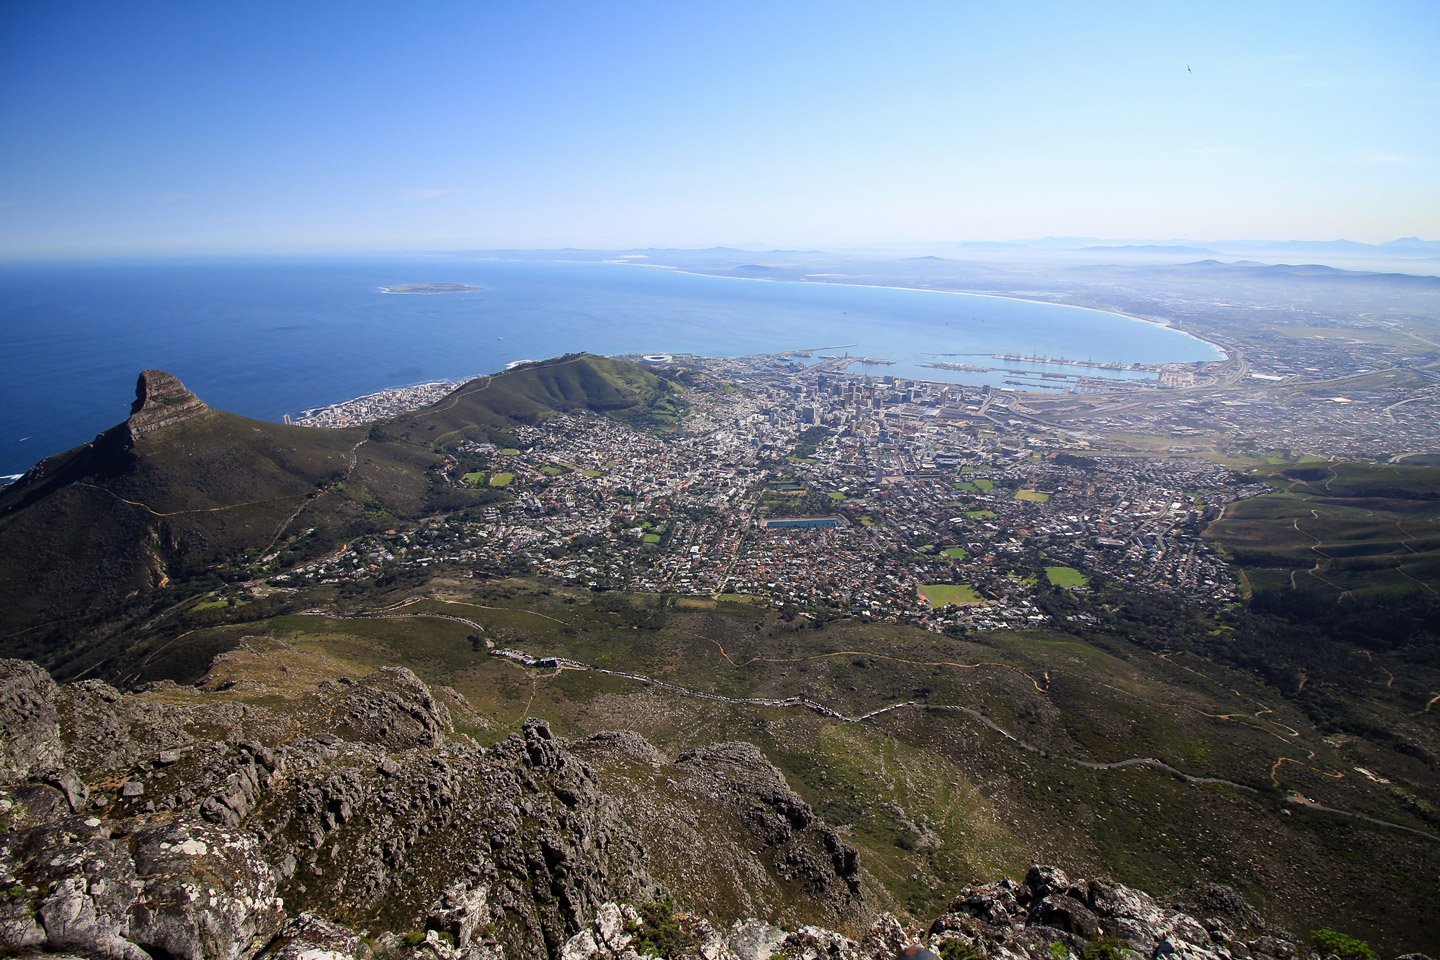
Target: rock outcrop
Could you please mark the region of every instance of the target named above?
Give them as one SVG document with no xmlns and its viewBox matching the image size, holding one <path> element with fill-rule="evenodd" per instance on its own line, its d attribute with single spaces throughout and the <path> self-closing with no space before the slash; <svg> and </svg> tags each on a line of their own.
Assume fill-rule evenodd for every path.
<svg viewBox="0 0 1440 960">
<path fill-rule="evenodd" d="M 251 679 L 213 675 L 197 689 L 165 683 L 128 695 L 95 680 L 61 686 L 28 661 L 0 663 L 0 953 L 128 960 L 361 960 L 494 960 L 548 956 L 572 960 L 634 960 L 643 955 L 714 960 L 889 960 L 916 943 L 943 957 L 971 960 L 1318 960 L 1312 949 L 1267 923 L 1230 888 L 1198 884 L 1165 901 L 1109 880 L 1071 878 L 1056 866 L 1032 866 L 1026 878 L 967 886 L 937 920 L 920 926 L 867 908 L 868 880 L 853 849 L 806 804 L 754 745 L 727 742 L 669 758 L 632 732 L 563 741 L 541 720 L 526 720 L 518 731 L 484 748 L 455 731 L 486 726 L 455 696 L 447 708 L 413 672 L 402 668 L 286 685 L 285 645 L 268 640 L 216 662 Z M 273 685 L 252 678 L 269 666 Z"/>
<path fill-rule="evenodd" d="M 714 916 L 755 916 L 773 923 L 819 922 L 847 926 L 862 922 L 866 914 L 865 880 L 856 852 L 795 793 L 778 769 L 754 746 L 745 742 L 718 744 L 686 752 L 671 762 L 638 735 L 609 733 L 574 742 L 569 747 L 593 768 L 604 791 L 622 798 L 619 815 L 627 833 L 644 838 L 651 869 L 671 890 L 685 891 L 687 902 L 707 904 Z"/>
<path fill-rule="evenodd" d="M 662 917 L 626 904 L 604 904 L 590 924 L 562 947 L 561 960 L 633 960 L 639 954 L 659 948 L 659 955 L 731 960 L 896 960 L 908 946 L 918 945 L 939 956 L 997 960 L 1076 960 L 1093 957 L 1163 960 L 1225 960 L 1246 957 L 1258 960 L 1301 960 L 1315 953 L 1284 931 L 1265 925 L 1248 905 L 1228 888 L 1207 888 L 1197 899 L 1219 908 L 1196 916 L 1120 884 L 1097 880 L 1070 880 L 1056 866 L 1032 866 L 1024 882 L 1009 880 L 964 888 L 951 904 L 949 912 L 925 926 L 907 926 L 891 914 L 880 914 L 858 940 L 832 930 L 808 925 L 789 932 L 752 921 L 738 921 L 724 931 L 698 915 L 681 912 Z"/>
<path fill-rule="evenodd" d="M 0 782 L 23 780 L 35 772 L 45 772 L 60 767 L 63 753 L 60 743 L 59 717 L 53 703 L 54 684 L 49 675 L 38 666 L 24 661 L 7 661 L 7 668 L 0 672 L 0 715 L 4 720 L 4 736 L 0 738 Z"/>
<path fill-rule="evenodd" d="M 172 374 L 158 370 L 146 370 L 141 372 L 137 381 L 136 394 L 126 426 L 132 442 L 167 426 L 193 419 L 206 413 L 209 409 L 199 398 L 185 388 L 182 382 Z"/>
<path fill-rule="evenodd" d="M 704 786 L 705 803 L 683 815 L 695 824 L 727 810 L 734 857 L 752 858 L 742 872 L 768 890 L 785 888 L 833 906 L 816 916 L 861 916 L 855 854 L 791 792 L 778 771 L 748 744 L 708 748 L 671 763 L 633 734 L 571 744 L 539 720 L 485 748 L 454 732 L 458 720 L 412 672 L 399 666 L 281 694 L 254 680 L 208 682 L 199 689 L 160 684 L 141 694 L 124 694 L 96 680 L 60 686 L 32 663 L 0 660 L 0 886 L 0 949 L 62 952 L 116 959 L 363 956 L 376 936 L 395 955 L 458 958 L 554 956 L 610 900 L 653 902 L 672 892 L 653 866 L 647 838 L 624 809 L 630 798 L 604 786 L 586 757 L 610 751 L 674 772 L 681 783 Z M 706 852 L 693 844 L 684 859 L 705 869 Z M 253 655 L 252 666 L 284 650 L 277 644 Z M 468 730 L 485 725 L 467 716 Z"/>
<path fill-rule="evenodd" d="M 675 767 L 713 796 L 719 797 L 754 835 L 762 838 L 775 857 L 775 866 L 782 876 L 803 881 L 811 897 L 841 897 L 836 914 L 844 916 L 843 904 L 859 898 L 861 891 L 857 852 L 811 810 L 810 806 L 789 787 L 780 771 L 751 743 L 726 743 L 681 754 Z"/>
</svg>

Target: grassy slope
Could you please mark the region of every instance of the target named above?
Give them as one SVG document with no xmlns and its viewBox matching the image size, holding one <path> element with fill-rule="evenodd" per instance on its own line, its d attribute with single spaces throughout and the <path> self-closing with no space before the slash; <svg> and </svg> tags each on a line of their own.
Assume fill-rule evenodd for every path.
<svg viewBox="0 0 1440 960">
<path fill-rule="evenodd" d="M 521 581 L 478 584 L 451 580 L 406 593 L 366 598 L 376 606 L 412 595 L 430 598 L 404 608 L 409 614 L 440 613 L 476 620 L 496 645 L 570 657 L 732 698 L 781 698 L 802 694 L 852 715 L 910 699 L 924 704 L 849 724 L 807 711 L 694 699 L 642 682 L 587 672 L 526 670 L 474 650 L 465 625 L 437 619 L 358 621 L 296 616 L 211 630 L 232 637 L 266 631 L 300 649 L 341 659 L 359 670 L 394 661 L 460 691 L 483 719 L 482 738 L 502 737 L 528 715 L 548 717 L 568 736 L 618 728 L 637 730 L 671 753 L 718 740 L 747 740 L 758 744 L 827 819 L 843 827 L 896 906 L 926 916 L 960 883 L 1021 871 L 1033 860 L 1054 860 L 1163 892 L 1199 879 L 1230 883 L 1297 928 L 1342 925 L 1393 949 L 1426 947 L 1423 904 L 1440 892 L 1432 869 L 1438 844 L 1411 833 L 1282 803 L 1289 791 L 1335 807 L 1436 834 L 1434 773 L 1424 762 L 1362 739 L 1327 736 L 1301 710 L 1247 673 L 1190 655 L 1152 653 L 1115 639 L 1082 640 L 1049 630 L 986 634 L 981 643 L 897 627 L 855 624 L 795 629 L 761 606 L 721 601 L 706 609 L 651 596 L 594 595 Z M 1154 768 L 1087 768 L 1136 756 L 1157 758 L 1192 775 L 1222 778 L 1251 789 L 1189 784 Z M 960 707 L 974 711 L 1018 739 L 1008 739 Z M 1391 782 L 1379 784 L 1355 772 L 1361 765 Z M 1360 863 L 1350 851 L 1373 851 Z"/>
<path fill-rule="evenodd" d="M 581 354 L 529 365 L 497 375 L 478 378 L 459 386 L 453 393 L 430 407 L 387 423 L 384 430 L 409 442 L 432 446 L 459 437 L 503 441 L 514 423 L 534 423 L 554 412 L 586 409 L 616 413 L 666 407 L 676 389 L 667 380 L 634 363 Z"/>
<path fill-rule="evenodd" d="M 1206 536 L 1223 544 L 1259 591 L 1292 590 L 1335 599 L 1343 595 L 1401 595 L 1422 591 L 1440 599 L 1434 588 L 1440 583 L 1440 467 L 1339 463 L 1265 468 L 1255 472 L 1277 488 L 1277 492 L 1231 505 L 1222 521 L 1212 526 Z"/>
<path fill-rule="evenodd" d="M 1433 769 L 1440 764 L 1440 744 L 1435 743 L 1433 699 L 1440 689 L 1440 468 L 1365 464 L 1318 464 L 1264 468 L 1277 492 L 1232 505 L 1205 534 L 1231 556 L 1249 587 L 1252 611 L 1263 617 L 1267 629 L 1252 631 L 1242 646 L 1223 651 L 1229 660 L 1250 666 L 1304 706 L 1311 718 L 1346 735 L 1393 740 L 1392 746 L 1422 757 Z"/>
</svg>

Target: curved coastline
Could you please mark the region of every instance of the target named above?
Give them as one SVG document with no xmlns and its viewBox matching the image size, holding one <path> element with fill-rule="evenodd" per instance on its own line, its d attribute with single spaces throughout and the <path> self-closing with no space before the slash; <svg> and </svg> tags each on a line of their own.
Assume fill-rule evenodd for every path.
<svg viewBox="0 0 1440 960">
<path fill-rule="evenodd" d="M 1183 362 L 1222 362 L 1230 357 L 1228 351 L 1223 347 L 1183 329 L 1163 319 L 1138 316 L 1114 310 L 1056 301 L 982 292 L 852 282 L 841 280 L 807 279 L 788 279 L 764 277 L 745 277 L 723 274 L 703 273 L 669 265 L 628 260 L 585 261 L 573 260 L 558 260 L 553 262 L 577 264 L 582 263 L 646 267 L 665 270 L 684 275 L 734 281 L 800 285 L 820 285 L 840 287 L 852 287 L 1002 300 L 1057 307 L 1108 315 L 1165 329 L 1211 348 L 1220 355 L 1211 360 L 1189 361 Z"/>
<path fill-rule="evenodd" d="M 721 357 L 789 348 L 766 315 L 773 305 L 779 317 L 793 316 L 808 343 L 836 343 L 822 332 L 833 320 L 876 331 L 876 350 L 894 350 L 909 379 L 959 383 L 959 377 L 929 367 L 936 338 L 957 316 L 985 353 L 1088 355 L 1089 327 L 1100 328 L 1119 355 L 1102 359 L 1187 363 L 1219 362 L 1224 348 L 1164 322 L 1079 304 L 969 291 L 847 281 L 831 277 L 785 278 L 729 276 L 640 261 L 546 260 L 477 257 L 464 279 L 487 292 L 425 298 L 425 336 L 412 336 L 403 297 L 377 295 L 392 277 L 416 271 L 414 266 L 344 262 L 339 272 L 276 274 L 274 264 L 237 271 L 227 262 L 216 268 L 158 263 L 136 269 L 136 289 L 112 290 L 114 276 L 82 264 L 70 268 L 90 292 L 112 293 L 126 305 L 122 322 L 127 334 L 118 348 L 97 342 L 77 320 L 73 295 L 35 287 L 18 317 L 18 336 L 38 352 L 34 369 L 17 372 L 17 392 L 28 400 L 6 411 L 9 437 L 40 434 L 46 441 L 0 440 L 0 474 L 20 473 L 51 452 L 84 443 L 113 418 L 115 399 L 157 350 L 166 351 L 199 384 L 201 371 L 214 371 L 216 403 L 248 416 L 279 421 L 287 411 L 312 410 L 439 379 L 468 376 L 476 369 L 500 369 L 507 361 L 581 346 L 602 354 L 685 351 Z M 525 309 L 531 298 L 570 278 L 587 288 L 586 276 L 606 282 L 587 292 L 603 298 L 613 282 L 641 299 L 638 315 L 654 326 L 676 309 L 694 305 L 702 317 L 663 343 L 606 312 L 581 309 L 575 319 L 556 320 L 555 295 L 543 311 Z M 989 298 L 1002 316 L 1005 301 L 1094 311 L 1084 322 L 1067 322 L 1064 315 L 1024 311 L 1025 337 L 1005 339 L 1002 324 L 966 323 L 963 302 L 894 298 L 895 291 Z M 648 284 L 636 274 L 614 268 L 630 263 L 693 277 L 777 282 L 771 296 L 756 287 L 690 285 L 687 280 Z M 57 394 L 55 371 L 64 369 L 80 356 L 105 375 L 68 389 L 70 407 L 48 402 Z M 713 335 L 703 318 L 712 305 L 719 316 L 760 317 L 733 335 Z M 503 318 L 518 306 L 530 336 L 511 335 L 473 317 Z M 240 324 L 235 342 L 224 321 L 252 318 L 258 312 L 294 322 L 282 329 Z M 202 313 L 207 322 L 186 324 L 177 339 L 158 321 L 176 311 Z M 172 278 L 196 270 L 214 281 L 203 296 Z M 256 368 L 286 378 L 262 389 L 254 386 Z M 852 304 L 872 317 L 862 323 L 839 315 Z M 890 296 L 848 294 L 835 287 L 870 287 Z M 645 299 L 653 292 L 674 299 L 673 305 L 658 308 Z M 1157 328 L 1182 334 L 1186 339 L 1142 335 Z M 1128 357 L 1127 337 L 1150 345 Z M 610 270 L 579 271 L 580 264 L 604 263 Z M 471 358 L 457 369 L 455 343 Z M 1002 373 L 979 375 L 999 389 Z M 905 334 L 912 312 L 919 334 Z M 1047 350 L 1047 328 L 1056 332 L 1055 346 Z M 527 268 L 510 275 L 505 263 Z M 1137 319 L 1150 328 L 1126 326 Z M 254 299 L 248 291 L 270 291 Z"/>
</svg>

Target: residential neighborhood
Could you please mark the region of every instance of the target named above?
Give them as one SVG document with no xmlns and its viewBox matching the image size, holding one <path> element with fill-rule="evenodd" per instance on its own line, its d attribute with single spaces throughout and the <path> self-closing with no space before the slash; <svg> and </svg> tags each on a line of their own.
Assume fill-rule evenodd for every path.
<svg viewBox="0 0 1440 960">
<path fill-rule="evenodd" d="M 1209 461 L 1181 456 L 1118 456 L 1090 451 L 1084 439 L 1047 429 L 1013 413 L 1014 395 L 998 389 L 852 374 L 844 361 L 795 362 L 785 358 L 665 358 L 665 367 L 685 370 L 699 385 L 688 391 L 688 414 L 672 433 L 647 432 L 595 413 L 575 412 L 516 428 L 513 448 L 462 439 L 449 450 L 445 480 L 458 487 L 495 491 L 494 503 L 457 515 L 433 518 L 417 528 L 361 538 L 336 555 L 275 577 L 275 583 L 364 581 L 400 571 L 454 566 L 482 574 L 532 573 L 587 587 L 707 597 L 747 598 L 814 620 L 846 616 L 947 628 L 985 629 L 1039 623 L 1047 618 L 1034 597 L 1041 586 L 1084 591 L 1094 577 L 1219 604 L 1234 599 L 1237 587 L 1224 561 L 1198 534 L 1230 501 L 1267 489 Z"/>
</svg>

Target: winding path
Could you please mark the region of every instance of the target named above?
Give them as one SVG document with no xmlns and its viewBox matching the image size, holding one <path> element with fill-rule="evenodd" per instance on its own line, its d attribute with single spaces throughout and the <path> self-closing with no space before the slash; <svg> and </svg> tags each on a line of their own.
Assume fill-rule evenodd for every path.
<svg viewBox="0 0 1440 960">
<path fill-rule="evenodd" d="M 202 513 L 217 513 L 249 506 L 293 500 L 296 494 L 235 503 L 212 507 L 194 508 L 165 512 L 158 511 L 143 502 L 125 498 L 107 488 L 84 481 L 77 481 L 74 486 L 95 490 L 106 494 L 122 503 L 142 509 L 154 517 L 163 518 Z M 306 494 L 299 494 L 302 498 Z"/>
<path fill-rule="evenodd" d="M 280 525 L 271 539 L 264 548 L 258 551 L 256 555 L 263 557 L 271 551 L 284 533 L 301 513 L 314 502 L 308 492 L 296 508 Z M 367 436 L 354 443 L 349 452 L 349 464 L 341 481 L 342 483 L 350 479 L 358 466 L 358 449 L 371 439 Z M 333 489 L 334 484 L 321 489 L 315 496 L 316 500 Z"/>
<path fill-rule="evenodd" d="M 494 648 L 487 639 L 488 655 L 528 669 L 554 671 L 554 676 L 566 670 L 585 671 L 627 680 L 690 698 L 738 706 L 804 710 L 847 724 L 865 723 L 890 713 L 909 709 L 962 713 L 1022 750 L 1083 769 L 1105 771 L 1147 767 L 1195 786 L 1218 786 L 1254 795 L 1261 793 L 1256 787 L 1226 779 L 1191 775 L 1157 758 L 1136 756 L 1113 761 L 1092 761 L 1055 754 L 1020 738 L 974 708 L 953 704 L 936 704 L 915 700 L 900 701 L 853 717 L 803 695 L 784 698 L 737 698 L 706 692 L 645 675 L 606 668 L 560 656 L 537 657 L 517 649 Z M 301 614 L 339 619 L 440 619 L 464 624 L 484 635 L 484 627 L 474 621 L 445 614 L 396 612 L 421 598 L 410 598 L 375 612 L 344 615 L 320 610 L 308 610 Z M 1283 802 L 1406 832 L 1440 843 L 1440 836 L 1426 831 L 1321 804 L 1297 794 L 1290 794 Z M 1302 760 L 1280 756 L 1270 770 L 1271 779 L 1278 788 L 1278 770 L 1286 763 L 1296 764 L 1333 779 L 1344 779 L 1344 773 L 1323 771 Z M 794 662 L 817 657 L 780 659 L 753 658 L 745 662 Z M 837 652 L 818 656 L 882 656 L 866 652 Z M 958 667 L 976 667 L 988 664 L 951 664 Z M 900 662 L 922 663 L 901 658 L 883 657 Z M 1262 704 L 1260 714 L 1272 712 Z M 738 666 L 725 652 L 725 660 Z M 1233 720 L 1233 715 L 1216 715 Z M 1026 675 L 1043 692 L 1035 680 Z"/>
<path fill-rule="evenodd" d="M 989 667 L 1011 671 L 1025 678 L 1039 693 L 1048 693 L 1050 678 L 1048 671 L 1043 674 L 1044 684 L 1016 666 L 1001 662 L 987 662 L 965 663 L 950 661 L 930 661 L 910 659 L 866 651 L 836 651 L 800 657 L 782 658 L 761 657 L 757 656 L 741 661 L 734 660 L 720 641 L 690 633 L 693 638 L 707 640 L 716 646 L 720 654 L 732 667 L 741 668 L 757 663 L 799 663 L 839 657 L 864 657 L 917 666 L 944 667 L 971 670 Z"/>
</svg>

